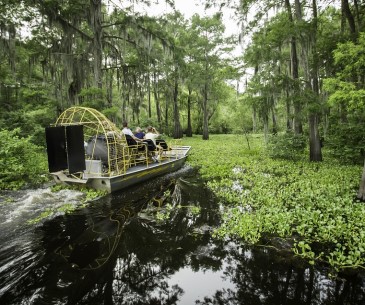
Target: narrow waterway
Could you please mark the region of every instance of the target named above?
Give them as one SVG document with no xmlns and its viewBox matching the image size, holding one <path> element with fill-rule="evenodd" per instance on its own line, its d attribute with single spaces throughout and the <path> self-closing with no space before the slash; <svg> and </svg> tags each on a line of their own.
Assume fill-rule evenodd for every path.
<svg viewBox="0 0 365 305">
<path fill-rule="evenodd" d="M 205 188 L 193 169 L 186 167 L 179 171 L 125 191 L 103 197 L 70 214 L 61 213 L 49 217 L 35 225 L 29 222 L 48 210 L 66 204 L 76 204 L 82 197 L 81 193 L 74 191 L 62 191 L 54 194 L 47 188 L 0 195 L 0 304 L 152 304 L 271 304 L 365 304 L 365 278 L 358 274 L 347 275 L 340 278 L 330 278 L 326 269 L 313 268 L 282 253 L 263 247 L 251 247 L 231 241 L 223 241 L 212 238 L 211 233 L 219 223 L 219 204 L 215 197 Z"/>
</svg>

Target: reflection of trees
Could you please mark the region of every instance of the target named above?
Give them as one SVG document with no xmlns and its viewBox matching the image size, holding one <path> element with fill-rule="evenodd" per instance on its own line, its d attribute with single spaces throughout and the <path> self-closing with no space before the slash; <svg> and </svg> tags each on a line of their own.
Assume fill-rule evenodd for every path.
<svg viewBox="0 0 365 305">
<path fill-rule="evenodd" d="M 168 277 L 194 260 L 198 269 L 200 265 L 211 266 L 215 259 L 219 265 L 224 256 L 224 252 L 217 253 L 211 258 L 211 252 L 202 252 L 201 249 L 211 244 L 211 238 L 209 234 L 197 234 L 193 231 L 200 226 L 216 224 L 217 216 L 212 217 L 211 213 L 205 212 L 197 216 L 190 215 L 187 209 L 177 209 L 170 219 L 166 223 L 158 225 L 154 221 L 138 218 L 133 218 L 125 229 L 120 252 L 114 269 L 113 292 L 113 299 L 115 303 L 132 304 L 176 304 L 183 292 L 181 288 L 175 285 L 170 287 L 168 281 Z M 179 184 L 177 192 L 181 191 Z M 211 217 L 210 221 L 206 216 Z M 195 200 L 191 200 L 192 205 Z"/>
<path fill-rule="evenodd" d="M 150 304 L 169 305 L 178 304 L 183 294 L 189 292 L 169 281 L 170 277 L 183 268 L 188 266 L 195 271 L 224 269 L 225 277 L 235 285 L 235 289 L 220 289 L 196 303 L 201 305 L 216 304 L 364 304 L 364 278 L 355 276 L 340 280 L 331 281 L 319 271 L 290 260 L 280 253 L 264 248 L 255 248 L 243 247 L 235 243 L 211 239 L 211 231 L 219 222 L 216 210 L 216 204 L 212 195 L 197 182 L 191 180 L 178 180 L 176 184 L 165 183 L 149 185 L 148 192 L 143 192 L 141 188 L 135 188 L 123 193 L 103 198 L 86 209 L 79 210 L 71 215 L 64 215 L 44 224 L 38 233 L 42 240 L 43 258 L 32 265 L 23 264 L 27 276 L 20 280 L 18 286 L 0 300 L 2 304 L 20 304 L 24 299 L 32 300 L 33 304 L 120 304 L 135 305 Z M 173 194 L 170 204 L 185 206 L 197 205 L 202 208 L 198 215 L 194 214 L 187 208 L 176 208 L 172 211 L 168 220 L 162 223 L 156 223 L 155 218 L 150 215 L 142 215 L 138 213 L 142 207 L 145 213 L 146 202 L 152 201 L 151 197 L 161 198 L 168 188 L 172 188 Z M 116 226 L 116 220 L 120 222 L 121 226 Z"/>
<path fill-rule="evenodd" d="M 225 272 L 226 276 L 232 280 L 236 285 L 236 291 L 228 290 L 217 291 L 213 297 L 207 298 L 197 303 L 202 305 L 213 304 L 303 304 L 364 304 L 365 296 L 363 289 L 365 284 L 365 280 L 363 276 L 351 276 L 344 279 L 331 280 L 324 276 L 324 270 L 322 273 L 312 267 L 302 266 L 302 262 L 295 261 L 285 257 L 271 249 L 242 247 L 244 248 L 231 247 L 227 256 L 230 263 Z"/>
<path fill-rule="evenodd" d="M 177 304 L 180 296 L 184 293 L 180 287 L 169 284 L 169 277 L 178 270 L 192 263 L 196 271 L 203 266 L 209 269 L 214 264 L 218 269 L 225 254 L 216 247 L 210 251 L 212 240 L 208 230 L 196 230 L 201 227 L 216 226 L 218 217 L 211 207 L 213 200 L 206 190 L 198 192 L 182 182 L 172 186 L 173 192 L 180 195 L 178 204 L 191 205 L 202 205 L 203 209 L 199 216 L 191 214 L 188 209 L 176 209 L 170 220 L 160 224 L 156 223 L 153 217 L 142 218 L 136 213 L 153 196 L 159 197 L 172 185 L 168 183 L 149 189 L 148 197 L 141 194 L 141 190 L 135 189 L 122 195 L 108 197 L 100 202 L 72 214 L 61 216 L 47 223 L 41 228 L 43 244 L 46 251 L 43 259 L 30 273 L 22 285 L 26 290 L 19 298 L 24 297 L 24 293 L 36 293 L 35 301 L 49 304 L 57 300 L 66 304 Z M 116 219 L 123 225 L 117 225 Z M 125 201 L 130 203 L 126 208 Z M 112 246 L 115 240 L 117 247 Z M 113 248 L 113 253 L 107 253 Z"/>
</svg>

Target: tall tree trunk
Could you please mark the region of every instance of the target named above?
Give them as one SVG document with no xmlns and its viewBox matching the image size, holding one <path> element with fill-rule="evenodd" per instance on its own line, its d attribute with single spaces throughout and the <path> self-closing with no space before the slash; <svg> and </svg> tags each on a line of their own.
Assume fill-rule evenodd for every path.
<svg viewBox="0 0 365 305">
<path fill-rule="evenodd" d="M 123 122 L 128 121 L 127 118 L 127 107 L 129 104 L 129 92 L 130 90 L 128 84 L 128 69 L 127 67 L 123 67 L 123 78 L 121 90 L 122 90 L 121 94 L 122 98 L 122 120 Z"/>
<path fill-rule="evenodd" d="M 253 124 L 252 129 L 253 133 L 256 133 L 257 129 L 257 107 L 255 101 L 252 105 L 253 110 L 252 113 L 252 122 Z M 259 69 L 258 64 L 256 64 L 254 70 L 254 75 L 256 76 L 257 74 Z M 247 87 L 247 77 L 246 79 L 246 89 Z"/>
<path fill-rule="evenodd" d="M 152 117 L 151 102 L 151 85 L 150 76 L 150 72 L 148 72 L 147 75 L 147 82 L 148 98 L 148 117 L 150 118 Z"/>
<path fill-rule="evenodd" d="M 322 161 L 321 142 L 318 127 L 318 114 L 312 113 L 309 115 L 309 119 L 310 145 L 310 161 Z"/>
<path fill-rule="evenodd" d="M 289 100 L 289 92 L 290 91 L 286 90 L 286 122 L 287 131 L 292 131 L 293 129 L 293 124 L 291 110 L 291 104 Z"/>
<path fill-rule="evenodd" d="M 159 98 L 158 92 L 156 87 L 155 89 L 154 92 L 154 97 L 156 109 L 157 120 L 159 128 L 160 130 L 161 128 L 161 110 Z M 156 86 L 157 88 L 157 85 Z"/>
<path fill-rule="evenodd" d="M 265 146 L 268 142 L 268 135 L 269 127 L 268 122 L 269 120 L 268 115 L 266 112 L 263 116 L 264 133 L 264 138 Z"/>
<path fill-rule="evenodd" d="M 295 84 L 294 85 L 294 93 L 293 91 L 294 99 L 293 97 L 294 105 L 294 130 L 295 134 L 302 134 L 303 130 L 301 119 L 301 101 L 297 98 L 299 95 L 299 68 L 297 50 L 297 46 L 296 37 L 293 35 L 290 40 L 291 62 L 291 75 Z M 294 22 L 292 12 L 291 5 L 289 0 L 285 0 L 285 4 L 287 11 L 289 22 L 294 26 Z M 296 3 L 298 6 L 297 2 Z"/>
<path fill-rule="evenodd" d="M 347 20 L 352 38 L 355 42 L 357 36 L 357 32 L 356 28 L 355 19 L 351 11 L 348 0 L 341 0 L 341 11 L 343 16 L 345 16 L 346 20 Z"/>
<path fill-rule="evenodd" d="M 171 89 L 166 89 L 165 98 L 165 131 L 167 132 L 169 129 L 168 112 L 169 101 L 170 97 L 170 93 L 169 90 Z"/>
<path fill-rule="evenodd" d="M 107 97 L 108 107 L 112 107 L 113 105 L 113 99 L 112 101 L 113 93 L 113 87 L 114 71 L 115 70 L 111 69 L 110 70 L 106 72 L 106 77 L 107 91 L 106 95 Z"/>
<path fill-rule="evenodd" d="M 207 81 L 204 86 L 203 95 L 203 134 L 202 136 L 203 140 L 207 140 L 209 139 L 208 120 L 208 86 Z"/>
<path fill-rule="evenodd" d="M 8 49 L 9 55 L 9 62 L 12 75 L 14 82 L 16 79 L 16 29 L 14 25 L 12 24 L 11 24 L 8 31 L 9 35 Z"/>
<path fill-rule="evenodd" d="M 158 125 L 160 130 L 161 130 L 162 125 L 161 124 L 161 110 L 158 91 L 158 85 L 157 74 L 158 73 L 154 72 L 154 97 L 156 109 L 156 113 Z"/>
<path fill-rule="evenodd" d="M 255 133 L 256 133 L 257 129 L 257 112 L 256 107 L 257 106 L 253 105 L 252 112 L 252 132 Z"/>
<path fill-rule="evenodd" d="M 360 9 L 359 4 L 357 0 L 354 0 L 355 17 L 355 19 L 357 23 L 357 30 L 358 28 L 357 32 L 361 32 L 363 30 L 362 26 L 363 24 L 363 20 L 361 18 Z"/>
<path fill-rule="evenodd" d="M 92 29 L 93 33 L 93 52 L 94 56 L 93 60 L 94 68 L 94 86 L 101 89 L 102 87 L 102 52 L 103 48 L 102 43 L 102 31 L 101 18 L 102 14 L 101 12 L 102 0 L 90 0 L 90 25 Z"/>
<path fill-rule="evenodd" d="M 192 90 L 189 86 L 188 88 L 188 93 L 187 110 L 187 125 L 186 136 L 188 137 L 192 137 L 192 133 L 191 116 L 191 98 Z"/>
<path fill-rule="evenodd" d="M 358 190 L 357 198 L 363 201 L 365 201 L 365 161 L 364 164 L 362 176 L 360 183 L 359 192 Z"/>
<path fill-rule="evenodd" d="M 312 89 L 315 97 L 314 103 L 320 103 L 319 94 L 318 69 L 317 41 L 317 26 L 318 28 L 317 19 L 317 5 L 316 0 L 312 0 L 313 18 L 312 44 L 313 61 L 311 72 L 312 85 Z M 318 126 L 319 124 L 319 114 L 317 108 L 319 107 L 313 107 L 316 109 L 311 111 L 309 115 L 310 147 L 310 161 L 322 161 L 321 143 Z"/>
<path fill-rule="evenodd" d="M 275 110 L 275 108 L 273 104 L 271 108 L 272 116 L 272 134 L 277 134 L 278 130 L 277 124 L 277 120 Z"/>
<path fill-rule="evenodd" d="M 180 116 L 178 104 L 178 78 L 177 69 L 175 69 L 175 80 L 173 97 L 174 113 L 174 131 L 173 138 L 178 139 L 183 137 L 183 133 L 180 121 Z"/>
<path fill-rule="evenodd" d="M 208 140 L 209 138 L 209 132 L 208 125 L 209 127 L 208 100 L 208 63 L 207 56 L 205 56 L 205 80 L 203 92 L 203 134 L 202 136 L 203 140 Z"/>
</svg>

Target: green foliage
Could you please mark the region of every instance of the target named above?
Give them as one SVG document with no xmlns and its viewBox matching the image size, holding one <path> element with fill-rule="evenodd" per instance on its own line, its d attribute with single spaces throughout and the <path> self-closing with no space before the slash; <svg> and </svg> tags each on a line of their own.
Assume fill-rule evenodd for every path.
<svg viewBox="0 0 365 305">
<path fill-rule="evenodd" d="M 267 150 L 269 154 L 272 158 L 278 158 L 290 160 L 299 160 L 303 157 L 303 153 L 306 147 L 307 141 L 304 135 L 296 135 L 292 132 L 285 132 L 287 133 L 282 133 L 270 136 L 268 141 Z"/>
<path fill-rule="evenodd" d="M 359 37 L 357 41 L 349 41 L 338 44 L 333 53 L 337 71 L 335 76 L 324 79 L 324 89 L 330 93 L 328 100 L 328 105 L 333 109 L 331 113 L 328 134 L 325 140 L 325 147 L 329 155 L 345 163 L 349 162 L 359 164 L 363 164 L 365 144 L 364 146 L 365 134 L 362 127 L 364 119 L 365 86 L 364 81 L 363 72 L 365 68 L 365 56 L 363 51 L 365 46 L 365 33 L 360 33 Z"/>
<path fill-rule="evenodd" d="M 171 211 L 172 213 L 174 206 L 169 203 L 168 203 L 161 209 L 159 208 L 156 213 L 156 219 L 161 223 L 169 220 L 170 219 Z"/>
<path fill-rule="evenodd" d="M 337 48 L 334 53 L 335 63 L 342 68 L 340 73 L 338 73 L 338 76 L 343 79 L 350 79 L 352 80 L 354 76 L 361 75 L 363 74 L 363 70 L 365 66 L 365 55 L 363 51 L 365 46 L 365 33 L 361 33 L 356 43 L 351 41 L 339 44 Z"/>
<path fill-rule="evenodd" d="M 345 105 L 350 110 L 355 112 L 362 109 L 364 105 L 365 95 L 365 89 L 358 89 L 355 83 L 347 81 L 343 81 L 337 78 L 329 78 L 324 81 L 324 87 L 327 91 L 332 93 L 328 99 L 328 103 L 330 106 Z"/>
<path fill-rule="evenodd" d="M 156 126 L 156 129 L 158 125 L 159 127 L 157 120 L 153 118 L 144 118 L 140 121 L 140 125 L 139 128 L 140 126 L 143 130 L 145 129 L 149 126 Z M 160 134 L 162 131 L 163 130 L 159 130 Z M 136 127 L 138 126 L 133 126 Z"/>
<path fill-rule="evenodd" d="M 99 197 L 105 196 L 107 193 L 106 191 L 91 189 L 87 189 L 83 191 L 86 194 L 84 202 L 86 203 L 87 202 L 94 200 Z"/>
<path fill-rule="evenodd" d="M 230 117 L 230 120 L 233 127 L 233 133 L 240 133 L 245 132 L 252 131 L 253 126 L 252 113 L 252 106 L 250 102 L 250 96 L 246 94 L 244 94 L 239 97 L 238 103 L 231 103 L 232 113 Z"/>
<path fill-rule="evenodd" d="M 37 145 L 45 145 L 44 128 L 55 121 L 55 112 L 53 109 L 52 103 L 47 96 L 47 90 L 40 86 L 27 84 L 16 87 L 7 88 L 5 93 L 0 91 L 0 102 L 7 111 L 0 112 L 0 129 L 12 130 L 18 128 L 19 130 L 18 135 L 25 138 L 31 136 L 31 142 Z"/>
<path fill-rule="evenodd" d="M 265 156 L 260 149 L 262 138 L 255 137 L 250 150 L 246 145 L 243 137 L 214 135 L 207 141 L 199 141 L 195 138 L 184 140 L 184 144 L 194 145 L 188 162 L 194 165 L 200 165 L 200 172 L 207 181 L 207 185 L 220 199 L 223 210 L 222 214 L 223 220 L 221 227 L 215 231 L 215 236 L 220 238 L 237 237 L 248 243 L 257 244 L 273 236 L 293 240 L 293 253 L 307 259 L 310 264 L 320 261 L 332 266 L 336 271 L 345 268 L 363 268 L 365 264 L 365 224 L 363 220 L 365 216 L 365 205 L 355 200 L 356 193 L 361 176 L 362 167 L 343 165 L 334 162 L 310 163 L 303 161 L 274 160 Z"/>
<path fill-rule="evenodd" d="M 328 132 L 328 136 L 325 142 L 325 146 L 330 156 L 337 159 L 344 163 L 363 164 L 364 160 L 365 142 L 365 133 L 363 129 L 358 127 L 359 123 L 355 121 L 348 122 L 344 122 L 343 124 L 335 125 L 331 126 Z"/>
<path fill-rule="evenodd" d="M 102 110 L 105 103 L 105 91 L 102 89 L 94 87 L 89 87 L 91 88 L 83 88 L 79 94 L 79 98 L 80 100 L 81 106 L 94 108 L 98 110 Z"/>
<path fill-rule="evenodd" d="M 112 121 L 114 122 L 116 121 L 120 121 L 121 119 L 119 113 L 120 115 L 119 108 L 116 106 L 111 106 L 113 107 L 106 108 L 102 110 L 102 113 L 108 118 Z"/>
<path fill-rule="evenodd" d="M 55 114 L 47 107 L 42 108 L 30 109 L 23 114 L 24 120 L 24 124 L 20 127 L 22 131 L 21 134 L 25 137 L 30 137 L 32 143 L 41 146 L 46 146 L 45 141 L 45 127 L 46 127 L 55 122 Z"/>
<path fill-rule="evenodd" d="M 19 129 L 11 131 L 3 130 L 0 131 L 0 189 L 18 189 L 28 184 L 35 185 L 46 182 L 47 162 L 46 156 L 43 149 L 31 143 L 30 138 L 23 138 L 19 137 Z"/>
</svg>

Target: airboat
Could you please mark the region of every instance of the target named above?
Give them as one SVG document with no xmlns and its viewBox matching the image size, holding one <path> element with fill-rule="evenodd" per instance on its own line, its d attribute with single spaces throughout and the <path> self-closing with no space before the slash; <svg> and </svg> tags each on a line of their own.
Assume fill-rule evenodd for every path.
<svg viewBox="0 0 365 305">
<path fill-rule="evenodd" d="M 152 141 L 136 142 L 124 135 L 120 129 L 104 115 L 95 109 L 76 106 L 67 109 L 59 116 L 56 122 L 45 129 L 46 137 L 49 172 L 57 183 L 83 186 L 111 193 L 115 191 L 121 190 L 155 177 L 177 170 L 183 166 L 191 147 L 181 145 L 181 140 L 171 140 L 171 144 L 163 141 L 155 146 Z"/>
</svg>

